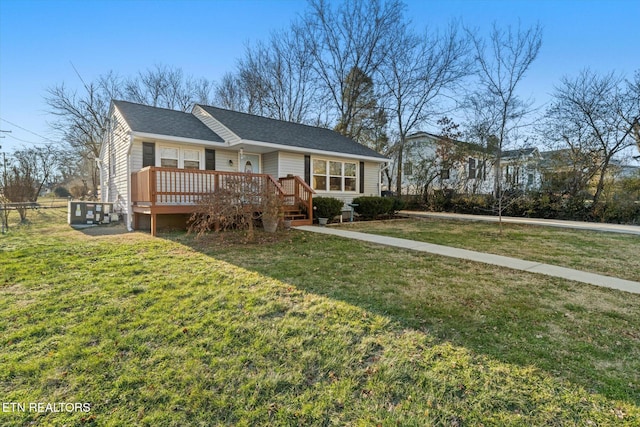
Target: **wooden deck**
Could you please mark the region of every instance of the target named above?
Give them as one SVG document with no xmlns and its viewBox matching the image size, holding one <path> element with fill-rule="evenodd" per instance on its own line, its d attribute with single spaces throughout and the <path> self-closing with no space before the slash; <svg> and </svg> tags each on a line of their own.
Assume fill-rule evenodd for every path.
<svg viewBox="0 0 640 427">
<path fill-rule="evenodd" d="M 312 225 L 312 199 L 314 191 L 299 176 L 292 176 L 276 179 L 267 174 L 251 174 L 235 172 L 226 172 L 154 167 L 147 167 L 131 174 L 131 194 L 134 216 L 134 229 L 138 228 L 139 215 L 149 215 L 151 223 L 151 234 L 156 235 L 157 215 L 180 214 L 189 214 L 193 212 L 201 198 L 222 190 L 237 191 L 246 190 L 247 198 L 256 193 L 255 188 L 263 188 L 268 184 L 273 184 L 282 198 L 284 219 L 292 221 L 292 225 Z"/>
</svg>

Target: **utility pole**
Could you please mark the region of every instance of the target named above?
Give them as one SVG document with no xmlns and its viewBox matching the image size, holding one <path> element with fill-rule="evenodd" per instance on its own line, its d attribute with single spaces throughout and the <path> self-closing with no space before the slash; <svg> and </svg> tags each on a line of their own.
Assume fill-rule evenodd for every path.
<svg viewBox="0 0 640 427">
<path fill-rule="evenodd" d="M 6 160 L 6 156 L 4 152 L 2 152 L 3 177 L 3 181 L 2 194 L 0 195 L 2 202 L 2 211 L 1 220 L 2 224 L 1 228 L 2 230 L 2 234 L 5 234 L 8 230 L 8 214 L 7 199 L 5 195 L 7 184 Z"/>
<path fill-rule="evenodd" d="M 0 195 L 2 203 L 1 227 L 2 234 L 5 234 L 8 230 L 8 214 L 7 199 L 5 195 L 6 191 L 7 183 L 7 179 L 6 164 L 7 166 L 6 157 L 6 153 L 2 152 L 3 178 L 2 194 Z M 0 130 L 0 132 L 10 133 L 12 131 Z M 5 138 L 5 135 L 0 135 L 0 138 Z M 0 150 L 3 148 L 0 146 Z"/>
</svg>

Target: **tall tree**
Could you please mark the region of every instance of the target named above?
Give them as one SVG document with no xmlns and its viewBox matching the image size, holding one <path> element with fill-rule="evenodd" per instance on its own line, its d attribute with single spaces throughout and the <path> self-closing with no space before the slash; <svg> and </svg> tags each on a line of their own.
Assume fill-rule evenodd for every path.
<svg viewBox="0 0 640 427">
<path fill-rule="evenodd" d="M 336 113 L 335 123 L 339 123 L 341 129 L 347 130 L 352 129 L 352 121 L 361 114 L 360 108 L 369 108 L 367 103 L 358 102 L 367 87 L 366 79 L 348 79 L 355 69 L 359 75 L 373 77 L 386 59 L 388 49 L 394 45 L 397 32 L 402 20 L 403 4 L 398 0 L 390 0 L 383 3 L 379 0 L 347 0 L 338 6 L 334 6 L 326 0 L 310 0 L 310 9 L 302 21 L 305 28 L 305 45 L 313 59 L 314 70 L 322 90 L 323 102 L 333 106 Z"/>
<path fill-rule="evenodd" d="M 396 34 L 395 44 L 388 47 L 386 60 L 384 66 L 380 67 L 380 77 L 385 93 L 385 104 L 393 123 L 397 139 L 394 149 L 396 157 L 396 192 L 401 195 L 402 187 L 402 171 L 406 139 L 408 134 L 430 117 L 434 116 L 441 106 L 438 102 L 454 88 L 469 72 L 468 44 L 466 38 L 460 35 L 457 24 L 453 23 L 442 33 L 426 30 L 423 35 L 417 35 L 404 26 Z"/>
<path fill-rule="evenodd" d="M 495 167 L 494 193 L 498 201 L 498 212 L 501 221 L 503 206 L 502 171 L 501 160 L 502 152 L 530 110 L 532 103 L 521 99 L 518 95 L 516 90 L 533 62 L 536 58 L 542 45 L 542 28 L 538 25 L 523 30 L 520 26 L 514 30 L 510 25 L 505 29 L 501 29 L 494 23 L 487 42 L 476 33 L 470 30 L 466 30 L 472 39 L 478 71 L 480 89 L 471 97 L 478 106 L 485 105 L 493 110 L 492 119 L 494 123 L 486 123 L 495 137 L 496 152 Z"/>
<path fill-rule="evenodd" d="M 361 143 L 366 139 L 370 139 L 369 135 L 373 130 L 375 117 L 379 110 L 374 90 L 374 83 L 372 78 L 364 73 L 358 67 L 354 67 L 348 74 L 344 85 L 343 98 L 345 104 L 354 103 L 346 108 L 354 112 L 349 121 L 345 122 L 340 120 L 335 127 L 336 131 Z"/>
<path fill-rule="evenodd" d="M 606 178 L 615 157 L 624 152 L 636 143 L 634 136 L 636 125 L 640 119 L 640 96 L 633 96 L 632 88 L 626 85 L 624 79 L 613 72 L 601 75 L 586 68 L 575 78 L 562 77 L 561 84 L 554 89 L 552 105 L 547 112 L 547 121 L 552 125 L 562 123 L 562 132 L 558 132 L 555 140 L 573 150 L 579 148 L 583 154 L 589 154 L 598 160 L 598 178 L 592 204 L 597 209 L 604 189 Z"/>
<path fill-rule="evenodd" d="M 289 32 L 283 31 L 272 33 L 267 43 L 259 42 L 252 46 L 247 46 L 244 57 L 238 62 L 236 83 L 241 89 L 246 99 L 249 112 L 281 120 L 299 123 L 308 123 L 311 119 L 311 111 L 314 106 L 314 95 L 316 90 L 313 84 L 312 71 L 312 63 L 313 59 L 309 54 L 304 43 L 304 39 L 301 35 L 303 31 L 299 25 L 294 22 Z"/>
</svg>

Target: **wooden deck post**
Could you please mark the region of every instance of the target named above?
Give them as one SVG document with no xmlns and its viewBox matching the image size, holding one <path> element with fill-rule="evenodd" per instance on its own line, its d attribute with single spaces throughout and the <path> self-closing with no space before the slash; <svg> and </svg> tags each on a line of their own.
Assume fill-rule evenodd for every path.
<svg viewBox="0 0 640 427">
<path fill-rule="evenodd" d="M 151 213 L 151 234 L 152 236 L 156 236 L 157 218 L 157 214 L 153 213 Z"/>
</svg>

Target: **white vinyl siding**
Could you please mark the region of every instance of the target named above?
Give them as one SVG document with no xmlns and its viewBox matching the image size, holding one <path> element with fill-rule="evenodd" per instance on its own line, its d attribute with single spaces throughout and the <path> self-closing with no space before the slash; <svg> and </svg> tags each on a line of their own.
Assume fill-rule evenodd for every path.
<svg viewBox="0 0 640 427">
<path fill-rule="evenodd" d="M 106 147 L 105 156 L 102 160 L 108 162 L 105 169 L 107 181 L 101 191 L 106 191 L 106 194 L 101 195 L 103 201 L 115 203 L 114 210 L 119 213 L 126 212 L 129 200 L 128 191 L 128 159 L 127 155 L 130 140 L 129 133 L 130 129 L 117 109 L 114 109 L 111 119 L 111 124 L 112 128 L 111 137 L 106 141 L 111 147 Z M 115 161 L 116 165 L 112 168 L 110 162 Z"/>
<path fill-rule="evenodd" d="M 364 192 L 361 196 L 380 196 L 380 179 L 381 175 L 380 170 L 380 164 L 372 162 L 364 162 L 365 173 Z"/>
<path fill-rule="evenodd" d="M 212 116 L 199 106 L 195 106 L 192 112 L 193 116 L 194 115 L 208 127 L 223 139 L 228 145 L 232 145 L 236 143 L 240 142 L 240 138 L 212 117 Z"/>
<path fill-rule="evenodd" d="M 304 154 L 293 153 L 287 152 L 279 152 L 279 163 L 278 167 L 279 169 L 277 175 L 279 177 L 285 177 L 290 174 L 298 177 L 304 178 Z"/>
<path fill-rule="evenodd" d="M 280 177 L 278 169 L 278 152 L 272 152 L 270 153 L 266 153 L 262 155 L 262 172 L 270 175 L 277 179 Z"/>
</svg>

